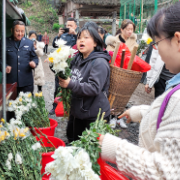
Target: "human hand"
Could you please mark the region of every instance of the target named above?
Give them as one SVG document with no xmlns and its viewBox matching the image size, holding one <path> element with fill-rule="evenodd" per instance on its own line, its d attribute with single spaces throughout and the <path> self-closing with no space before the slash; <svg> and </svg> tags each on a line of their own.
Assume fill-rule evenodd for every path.
<svg viewBox="0 0 180 180">
<path fill-rule="evenodd" d="M 49 63 L 49 58 L 46 58 L 44 61 L 44 63 Z"/>
<path fill-rule="evenodd" d="M 69 78 L 65 80 L 59 77 L 58 76 L 59 80 L 59 85 L 64 88 L 67 88 L 71 79 L 68 77 Z"/>
<path fill-rule="evenodd" d="M 36 63 L 34 61 L 30 61 L 29 64 L 31 68 L 35 68 L 36 67 Z"/>
<path fill-rule="evenodd" d="M 64 31 L 61 27 L 59 30 L 58 36 L 60 37 L 64 32 Z"/>
<path fill-rule="evenodd" d="M 71 34 L 75 35 L 76 33 L 74 29 L 73 28 L 69 28 L 69 34 Z"/>
<path fill-rule="evenodd" d="M 104 135 L 100 135 L 99 140 L 99 144 L 101 148 L 103 140 L 104 139 Z"/>
<path fill-rule="evenodd" d="M 37 45 L 34 41 L 34 49 L 36 50 L 37 49 Z"/>
<path fill-rule="evenodd" d="M 131 110 L 127 110 L 117 118 L 121 118 L 126 117 L 127 119 L 127 121 L 125 122 L 130 123 L 131 122 L 130 111 Z"/>
<path fill-rule="evenodd" d="M 8 75 L 11 71 L 12 67 L 11 66 L 7 66 L 6 68 L 6 72 Z"/>
<path fill-rule="evenodd" d="M 151 93 L 152 89 L 151 87 L 150 89 L 148 84 L 146 84 L 145 87 L 145 91 L 147 94 Z"/>
</svg>

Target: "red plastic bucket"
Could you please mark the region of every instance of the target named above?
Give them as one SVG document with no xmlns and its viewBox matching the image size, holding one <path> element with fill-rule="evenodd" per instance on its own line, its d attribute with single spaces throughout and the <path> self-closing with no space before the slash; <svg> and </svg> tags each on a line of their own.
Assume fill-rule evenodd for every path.
<svg viewBox="0 0 180 180">
<path fill-rule="evenodd" d="M 41 131 L 44 135 L 45 134 L 48 136 L 54 136 L 55 132 L 55 129 L 58 125 L 57 121 L 53 119 L 49 119 L 50 121 L 50 127 L 42 128 L 44 127 L 40 128 L 35 128 L 37 127 L 34 128 L 37 134 L 43 135 L 41 133 Z M 35 136 L 37 135 L 32 131 L 32 130 L 30 127 L 32 135 Z"/>
<path fill-rule="evenodd" d="M 65 147 L 65 143 L 60 139 L 52 136 L 48 136 L 48 138 L 52 143 L 52 144 L 48 142 L 48 141 L 44 136 L 40 136 L 40 139 L 36 136 L 37 141 L 39 141 L 41 138 L 42 143 L 43 141 L 43 146 L 48 147 L 53 147 L 53 144 L 57 149 L 60 145 L 61 146 Z M 42 158 L 41 162 L 42 166 L 41 173 L 42 175 L 45 171 L 45 168 L 46 164 L 54 160 L 51 156 L 54 154 L 54 150 L 53 152 L 43 153 L 42 154 Z M 50 177 L 45 174 L 43 177 L 44 178 L 48 178 Z"/>
</svg>

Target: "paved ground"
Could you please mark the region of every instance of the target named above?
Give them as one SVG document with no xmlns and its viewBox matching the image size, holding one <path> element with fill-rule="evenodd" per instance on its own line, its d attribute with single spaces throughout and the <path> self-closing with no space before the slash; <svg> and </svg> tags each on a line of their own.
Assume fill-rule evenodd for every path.
<svg viewBox="0 0 180 180">
<path fill-rule="evenodd" d="M 43 87 L 43 93 L 45 97 L 46 105 L 47 109 L 50 111 L 52 108 L 52 104 L 54 100 L 53 94 L 54 92 L 54 73 L 49 69 L 49 65 L 48 63 L 44 63 L 44 59 L 48 58 L 46 57 L 48 56 L 43 56 L 42 59 L 45 75 L 45 84 Z M 130 106 L 135 105 L 146 104 L 150 104 L 153 100 L 154 99 L 153 92 L 151 94 L 147 95 L 144 91 L 144 85 L 140 84 L 139 85 L 133 94 L 130 100 L 128 105 Z M 134 123 L 128 125 L 128 129 L 122 129 L 119 127 L 116 128 L 121 129 L 121 132 L 119 133 L 119 137 L 124 138 L 133 143 L 136 144 L 138 143 L 139 125 L 140 124 L 134 124 Z M 48 117 L 58 120 L 58 126 L 56 129 L 56 131 L 55 136 L 61 139 L 66 142 L 67 142 L 66 133 L 67 119 L 59 118 L 54 115 Z"/>
</svg>

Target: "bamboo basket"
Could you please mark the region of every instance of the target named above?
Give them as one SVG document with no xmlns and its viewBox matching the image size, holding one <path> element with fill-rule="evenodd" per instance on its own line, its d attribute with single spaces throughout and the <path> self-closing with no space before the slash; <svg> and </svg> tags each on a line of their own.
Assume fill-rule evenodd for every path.
<svg viewBox="0 0 180 180">
<path fill-rule="evenodd" d="M 126 69 L 120 68 L 124 66 L 123 65 L 122 60 L 123 62 L 123 58 L 122 56 L 121 63 L 121 67 L 115 67 L 114 64 L 117 54 L 120 44 L 120 42 L 118 42 L 115 49 L 112 60 L 110 65 L 110 69 L 111 73 L 110 78 L 109 97 L 108 97 L 110 105 L 111 113 L 113 115 L 118 115 L 123 112 L 131 96 L 138 85 L 139 84 L 143 73 L 135 71 L 132 71 L 131 69 L 137 50 L 137 48 L 139 47 L 135 46 L 132 52 L 130 60 L 128 65 L 128 69 Z"/>
</svg>

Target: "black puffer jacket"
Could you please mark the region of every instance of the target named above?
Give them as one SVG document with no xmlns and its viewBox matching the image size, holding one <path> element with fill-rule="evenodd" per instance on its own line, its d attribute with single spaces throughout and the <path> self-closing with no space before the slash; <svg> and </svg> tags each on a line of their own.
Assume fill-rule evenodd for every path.
<svg viewBox="0 0 180 180">
<path fill-rule="evenodd" d="M 83 59 L 81 54 L 77 54 L 77 55 L 71 64 L 71 70 L 72 77 L 71 75 L 71 80 L 68 86 L 72 91 L 71 114 L 76 118 L 84 120 L 95 120 L 97 116 L 100 107 L 102 110 L 102 112 L 106 112 L 105 117 L 109 116 L 110 112 L 110 106 L 107 97 L 110 81 L 110 72 L 109 61 L 111 58 L 107 51 L 103 51 L 105 52 L 93 52 L 85 59 Z"/>
</svg>

